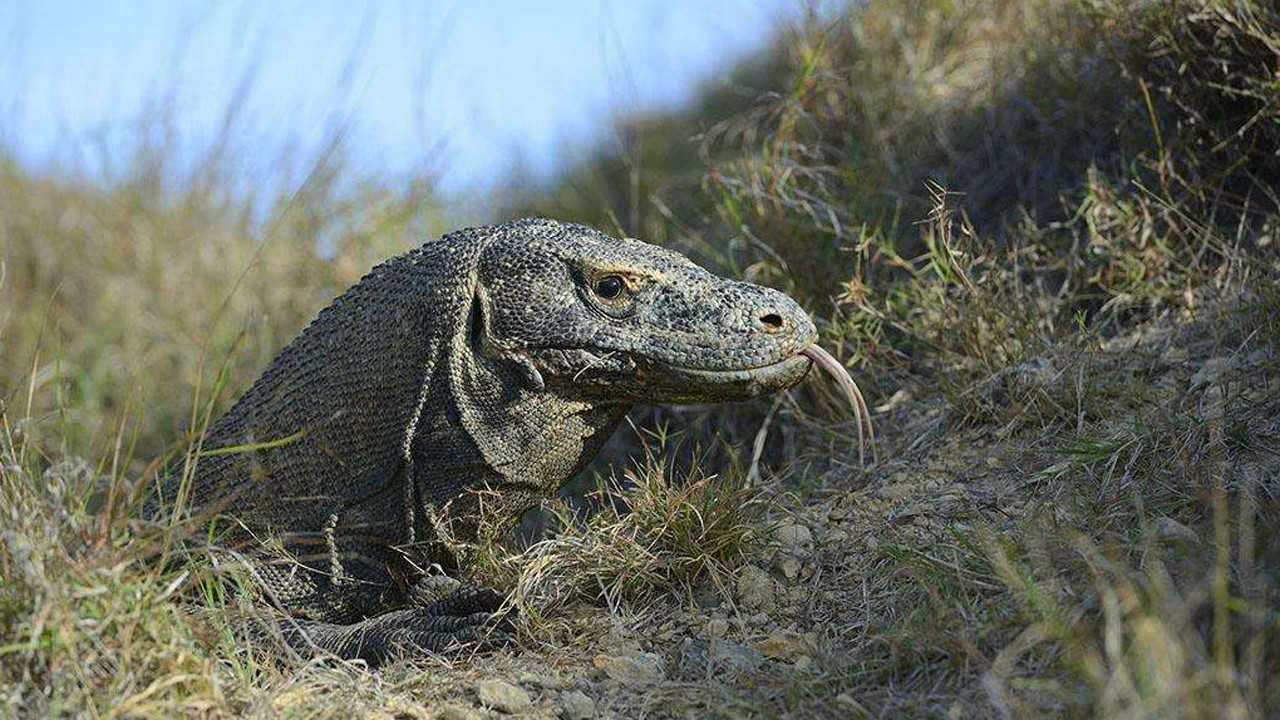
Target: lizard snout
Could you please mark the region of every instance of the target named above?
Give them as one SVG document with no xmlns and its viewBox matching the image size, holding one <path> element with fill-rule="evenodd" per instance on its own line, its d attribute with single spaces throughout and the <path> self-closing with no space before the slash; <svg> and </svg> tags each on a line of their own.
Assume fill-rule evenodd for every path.
<svg viewBox="0 0 1280 720">
<path fill-rule="evenodd" d="M 773 289 L 743 283 L 738 286 L 743 289 L 747 307 L 752 308 L 748 311 L 746 327 L 747 335 L 757 335 L 756 340 L 785 347 L 782 354 L 797 351 L 810 344 L 816 339 L 816 331 L 807 314 L 793 299 Z"/>
</svg>

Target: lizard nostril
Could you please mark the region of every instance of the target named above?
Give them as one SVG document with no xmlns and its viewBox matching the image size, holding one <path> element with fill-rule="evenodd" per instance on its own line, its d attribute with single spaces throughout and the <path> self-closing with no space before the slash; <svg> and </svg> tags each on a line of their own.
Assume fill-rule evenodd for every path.
<svg viewBox="0 0 1280 720">
<path fill-rule="evenodd" d="M 759 320 L 764 329 L 769 332 L 777 331 L 782 329 L 784 325 L 784 321 L 781 315 L 777 313 L 767 313 L 760 316 Z"/>
</svg>

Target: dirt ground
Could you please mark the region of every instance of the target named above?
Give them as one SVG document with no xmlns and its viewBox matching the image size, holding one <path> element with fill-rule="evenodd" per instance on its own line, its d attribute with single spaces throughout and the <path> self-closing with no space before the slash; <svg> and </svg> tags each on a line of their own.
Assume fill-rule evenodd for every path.
<svg viewBox="0 0 1280 720">
<path fill-rule="evenodd" d="M 545 640 L 468 658 L 396 665 L 372 675 L 348 669 L 315 667 L 301 675 L 324 679 L 271 694 L 270 709 L 283 715 L 345 700 L 367 712 L 375 696 L 385 717 L 782 717 L 1001 716 L 1069 712 L 1071 688 L 1039 677 L 1069 653 L 1025 626 L 1025 610 L 1008 601 L 1010 578 L 1001 566 L 999 546 L 1032 538 L 1029 563 L 1036 564 L 1036 536 L 1047 558 L 1060 529 L 1114 531 L 1104 521 L 1107 502 L 1127 504 L 1141 496 L 1127 487 L 1138 475 L 1119 466 L 1085 493 L 1086 475 L 1071 472 L 1082 459 L 1062 453 L 1062 439 L 1035 424 L 956 426 L 944 399 L 902 392 L 876 408 L 880 461 L 862 473 L 851 463 L 834 462 L 799 491 L 796 477 L 787 477 L 772 493 L 769 514 L 775 522 L 769 546 L 719 587 L 712 583 L 641 606 L 597 607 L 581 603 L 551 621 Z M 1083 440 L 1157 424 L 1153 415 L 1181 407 L 1207 423 L 1244 422 L 1270 438 L 1277 435 L 1275 351 L 1227 331 L 1210 316 L 1193 322 L 1162 320 L 1065 358 L 1051 356 L 1015 369 L 986 393 L 1028 398 L 1034 389 L 1060 393 L 1064 382 L 1097 391 L 1074 395 L 1075 434 Z M 1170 574 L 1178 576 L 1176 558 L 1212 555 L 1209 538 L 1184 514 L 1152 505 L 1142 530 L 1154 546 L 1171 551 Z M 1259 502 L 1268 503 L 1279 462 L 1274 452 L 1238 445 L 1219 458 L 1225 484 L 1254 482 Z M 1191 506 L 1206 503 L 1203 489 L 1183 478 Z M 1137 462 L 1138 445 L 1118 454 L 1120 466 Z M 1143 393 L 1119 397 L 1135 381 Z"/>
</svg>

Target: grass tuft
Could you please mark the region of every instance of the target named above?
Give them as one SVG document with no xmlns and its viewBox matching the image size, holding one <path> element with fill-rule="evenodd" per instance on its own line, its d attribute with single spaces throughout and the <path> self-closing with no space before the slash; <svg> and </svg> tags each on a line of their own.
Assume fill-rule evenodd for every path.
<svg viewBox="0 0 1280 720">
<path fill-rule="evenodd" d="M 672 593 L 691 598 L 697 588 L 710 584 L 724 596 L 737 568 L 762 551 L 772 529 L 765 520 L 761 490 L 746 486 L 739 475 L 714 475 L 695 462 L 686 473 L 677 474 L 658 448 L 650 450 L 621 476 L 604 479 L 586 499 L 595 508 L 585 516 L 563 502 L 551 506 L 552 522 L 559 530 L 520 553 L 502 559 L 499 565 L 513 578 L 513 600 L 525 622 L 529 637 L 538 637 L 541 625 L 576 603 L 604 605 L 617 614 Z"/>
</svg>

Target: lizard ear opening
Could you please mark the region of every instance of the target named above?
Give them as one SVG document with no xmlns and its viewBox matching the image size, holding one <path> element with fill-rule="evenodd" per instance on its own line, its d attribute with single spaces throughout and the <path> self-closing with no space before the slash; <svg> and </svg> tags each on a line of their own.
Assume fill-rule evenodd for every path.
<svg viewBox="0 0 1280 720">
<path fill-rule="evenodd" d="M 474 349 L 480 348 L 487 333 L 487 317 L 482 298 L 483 291 L 478 288 L 473 295 L 468 318 L 468 331 L 469 345 Z"/>
<path fill-rule="evenodd" d="M 545 389 L 545 383 L 541 374 L 529 359 L 522 354 L 513 352 L 495 353 L 492 341 L 491 326 L 489 322 L 489 298 L 482 286 L 477 285 L 472 300 L 468 318 L 468 345 L 477 357 L 484 355 L 504 364 L 511 365 L 522 386 L 533 392 L 540 392 Z"/>
<path fill-rule="evenodd" d="M 464 332 L 457 333 L 449 361 L 448 379 L 451 401 L 455 406 L 462 425 L 492 469 L 497 470 L 521 457 L 534 443 L 547 425 L 558 420 L 554 414 L 566 406 L 559 403 L 548 404 L 541 375 L 529 360 L 519 352 L 505 349 L 491 336 L 491 307 L 488 296 L 481 287 L 477 287 L 470 304 Z"/>
</svg>

